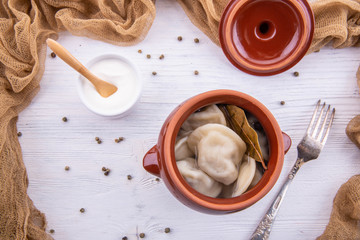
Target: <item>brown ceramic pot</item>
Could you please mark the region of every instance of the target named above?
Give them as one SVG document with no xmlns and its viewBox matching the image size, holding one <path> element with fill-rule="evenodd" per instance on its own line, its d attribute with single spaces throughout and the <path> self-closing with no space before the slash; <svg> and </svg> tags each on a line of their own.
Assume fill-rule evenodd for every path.
<svg viewBox="0 0 360 240">
<path fill-rule="evenodd" d="M 312 40 L 314 29 L 314 18 L 311 8 L 306 0 L 231 0 L 228 4 L 222 16 L 219 27 L 219 35 L 221 46 L 226 56 L 234 66 L 247 73 L 261 76 L 278 74 L 294 66 L 306 53 L 310 46 Z"/>
<path fill-rule="evenodd" d="M 257 100 L 250 96 L 240 92 L 229 90 L 216 90 L 203 93 L 189 99 L 178 106 L 169 116 L 164 123 L 159 135 L 158 143 L 145 154 L 143 161 L 143 165 L 146 170 L 151 173 L 162 178 L 167 187 L 174 196 L 184 204 L 196 210 L 208 213 L 228 213 L 238 211 L 250 206 L 267 194 L 274 185 L 280 174 L 283 163 L 284 155 L 291 145 L 291 141 L 289 137 L 281 131 L 277 122 L 273 116 L 267 108 Z M 209 197 L 201 194 L 193 189 L 183 178 L 178 170 L 175 158 L 174 147 L 177 135 L 183 122 L 194 112 L 200 108 L 210 104 L 217 104 L 219 103 L 234 104 L 253 114 L 259 121 L 265 130 L 269 143 L 270 156 L 268 164 L 268 168 L 265 172 L 259 183 L 249 191 L 237 197 L 226 199 Z"/>
</svg>

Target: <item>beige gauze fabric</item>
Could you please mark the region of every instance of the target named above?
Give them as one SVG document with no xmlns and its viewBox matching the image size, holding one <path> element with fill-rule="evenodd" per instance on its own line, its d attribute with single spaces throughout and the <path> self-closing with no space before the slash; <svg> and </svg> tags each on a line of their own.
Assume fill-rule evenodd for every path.
<svg viewBox="0 0 360 240">
<path fill-rule="evenodd" d="M 360 240 L 360 228 L 359 224 L 360 216 L 360 174 L 352 177 L 345 183 L 341 186 L 336 195 L 333 202 L 333 208 L 331 213 L 330 220 L 324 232 L 317 240 Z"/>
<path fill-rule="evenodd" d="M 67 30 L 75 35 L 85 36 L 115 44 L 133 44 L 143 39 L 150 27 L 155 17 L 155 6 L 153 0 L 82 0 L 75 1 L 55 0 L 0 0 L 0 7 L 0 240 L 7 240 L 21 239 L 38 240 L 52 239 L 45 231 L 46 224 L 45 217 L 35 206 L 27 194 L 28 181 L 25 167 L 22 158 L 21 149 L 18 141 L 16 124 L 18 114 L 28 105 L 39 90 L 39 83 L 44 71 L 44 63 L 46 51 L 45 40 L 49 37 L 57 38 L 56 32 Z"/>
</svg>

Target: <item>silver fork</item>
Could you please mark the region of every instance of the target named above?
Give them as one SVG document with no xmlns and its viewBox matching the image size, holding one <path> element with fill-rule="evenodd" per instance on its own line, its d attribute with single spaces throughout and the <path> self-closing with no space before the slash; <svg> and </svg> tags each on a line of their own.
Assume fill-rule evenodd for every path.
<svg viewBox="0 0 360 240">
<path fill-rule="evenodd" d="M 330 105 L 328 106 L 324 117 L 323 117 L 326 104 L 324 103 L 321 108 L 320 113 L 318 114 L 319 108 L 321 104 L 321 100 L 319 100 L 317 104 L 314 112 L 308 127 L 305 135 L 297 147 L 298 153 L 298 157 L 285 182 L 281 188 L 276 198 L 252 235 L 250 239 L 253 240 L 257 240 L 268 239 L 271 231 L 271 228 L 274 222 L 276 215 L 283 200 L 290 184 L 303 163 L 318 158 L 319 155 L 327 140 L 332 123 L 334 118 L 335 112 L 335 107 L 331 112 L 330 118 L 329 120 L 330 109 Z M 315 122 L 317 114 L 318 116 L 316 123 Z"/>
</svg>

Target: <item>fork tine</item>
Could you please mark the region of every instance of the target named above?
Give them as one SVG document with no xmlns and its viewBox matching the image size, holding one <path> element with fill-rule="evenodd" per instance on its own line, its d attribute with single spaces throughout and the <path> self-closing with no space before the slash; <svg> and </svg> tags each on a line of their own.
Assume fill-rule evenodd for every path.
<svg viewBox="0 0 360 240">
<path fill-rule="evenodd" d="M 306 134 L 310 134 L 310 131 L 314 122 L 316 114 L 320 105 L 321 100 L 318 100 L 316 107 L 312 116 L 312 118 L 310 122 L 306 132 L 308 133 Z"/>
<path fill-rule="evenodd" d="M 331 105 L 329 105 L 326 112 L 321 128 L 320 133 L 318 135 L 316 140 L 319 141 L 320 141 L 321 138 L 326 124 L 328 116 L 329 116 L 330 106 Z"/>
<path fill-rule="evenodd" d="M 314 139 L 319 129 L 319 126 L 321 121 L 325 106 L 326 106 L 326 105 L 325 101 L 321 109 L 320 113 L 316 122 L 316 124 L 314 128 L 313 132 L 311 136 L 312 136 Z"/>
<path fill-rule="evenodd" d="M 323 146 L 326 142 L 329 134 L 330 129 L 332 125 L 335 113 L 335 107 L 332 112 L 328 127 L 325 133 L 323 140 L 322 139 L 321 143 Z"/>
</svg>

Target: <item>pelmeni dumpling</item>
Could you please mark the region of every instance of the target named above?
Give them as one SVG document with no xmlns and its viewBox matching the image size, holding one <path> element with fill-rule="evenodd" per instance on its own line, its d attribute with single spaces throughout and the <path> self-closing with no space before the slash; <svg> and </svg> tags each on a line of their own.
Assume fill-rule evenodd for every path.
<svg viewBox="0 0 360 240">
<path fill-rule="evenodd" d="M 217 181 L 222 183 L 228 185 L 235 181 L 238 176 L 238 167 L 246 150 L 246 144 L 234 131 L 223 125 L 210 123 L 197 128 L 188 136 L 188 145 L 192 152 L 197 154 L 199 168 Z"/>
<path fill-rule="evenodd" d="M 240 195 L 246 191 L 250 185 L 255 175 L 256 169 L 256 160 L 247 155 L 244 155 L 241 165 L 240 164 L 239 174 L 233 190 L 232 197 L 235 197 Z"/>
<path fill-rule="evenodd" d="M 218 107 L 214 104 L 205 107 L 200 111 L 195 112 L 191 114 L 183 124 L 181 128 L 183 133 L 187 132 L 192 131 L 201 126 L 210 123 L 216 123 L 224 125 L 226 125 L 226 120 L 224 115 Z"/>
<path fill-rule="evenodd" d="M 187 182 L 190 186 L 200 193 L 214 198 L 218 196 L 221 191 L 222 187 L 222 185 L 218 182 L 217 182 L 196 166 L 196 160 L 192 158 L 186 158 L 186 159 L 179 161 L 177 161 L 177 165 L 178 169 L 183 177 Z"/>
<path fill-rule="evenodd" d="M 195 157 L 195 155 L 189 148 L 187 142 L 188 137 L 186 137 L 179 139 L 175 144 L 175 157 L 176 161 L 178 161 L 187 158 L 191 157 Z"/>
<path fill-rule="evenodd" d="M 177 136 L 176 141 L 177 141 L 182 138 L 186 137 L 190 135 L 192 131 L 185 131 L 184 129 L 180 128 L 180 129 Z"/>
<path fill-rule="evenodd" d="M 232 198 L 233 188 L 234 190 L 234 185 L 235 183 L 228 185 L 223 185 L 222 190 L 219 196 L 217 197 L 220 198 Z"/>
<path fill-rule="evenodd" d="M 262 175 L 261 171 L 256 167 L 256 163 L 255 159 L 252 158 L 247 155 L 244 155 L 242 162 L 240 166 L 239 174 L 238 178 L 233 184 L 229 185 L 224 185 L 221 192 L 220 197 L 225 198 L 230 198 L 238 196 L 249 190 L 257 184 L 260 179 L 261 179 Z"/>
<path fill-rule="evenodd" d="M 248 188 L 249 191 L 252 188 L 259 182 L 263 175 L 261 169 L 260 171 L 259 167 L 256 167 L 256 169 L 254 177 L 251 183 Z"/>
</svg>

